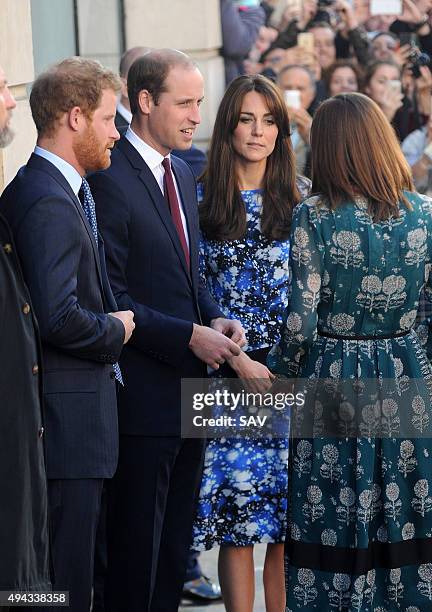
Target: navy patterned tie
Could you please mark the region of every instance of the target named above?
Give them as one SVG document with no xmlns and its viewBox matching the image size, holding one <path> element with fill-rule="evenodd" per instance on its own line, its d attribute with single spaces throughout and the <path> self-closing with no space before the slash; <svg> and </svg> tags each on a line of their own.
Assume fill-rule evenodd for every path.
<svg viewBox="0 0 432 612">
<path fill-rule="evenodd" d="M 88 182 L 83 178 L 80 193 L 83 196 L 79 198 L 88 221 L 97 245 L 98 245 L 98 232 L 95 203 Z M 114 363 L 113 367 L 116 379 L 119 383 L 123 385 L 123 381 L 119 363 Z"/>
</svg>

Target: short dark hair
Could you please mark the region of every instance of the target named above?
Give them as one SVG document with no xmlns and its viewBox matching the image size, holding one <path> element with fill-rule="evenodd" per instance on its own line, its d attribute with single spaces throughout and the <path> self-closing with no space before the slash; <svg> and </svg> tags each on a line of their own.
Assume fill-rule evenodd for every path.
<svg viewBox="0 0 432 612">
<path fill-rule="evenodd" d="M 166 91 L 165 81 L 171 69 L 178 66 L 188 69 L 196 68 L 196 65 L 190 57 L 183 53 L 174 49 L 151 50 L 143 56 L 135 60 L 129 70 L 127 82 L 129 99 L 132 115 L 137 114 L 139 107 L 138 101 L 139 95 L 142 90 L 147 90 L 152 97 L 155 104 L 158 105 L 160 94 Z"/>
<path fill-rule="evenodd" d="M 39 135 L 50 136 L 55 131 L 56 125 L 62 114 L 67 112 L 76 106 L 81 108 L 84 115 L 89 118 L 99 106 L 103 90 L 110 89 L 117 93 L 120 89 L 120 80 L 114 72 L 105 68 L 97 61 L 80 57 L 72 57 L 59 62 L 40 75 L 34 82 L 30 96 L 30 105 L 33 118 Z"/>
</svg>

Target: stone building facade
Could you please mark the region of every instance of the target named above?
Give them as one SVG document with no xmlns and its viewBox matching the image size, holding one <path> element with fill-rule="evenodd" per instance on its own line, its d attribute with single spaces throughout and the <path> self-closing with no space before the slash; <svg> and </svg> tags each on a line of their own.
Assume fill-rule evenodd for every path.
<svg viewBox="0 0 432 612">
<path fill-rule="evenodd" d="M 138 45 L 153 47 L 172 47 L 180 49 L 192 56 L 196 61 L 204 75 L 206 85 L 205 100 L 202 109 L 202 123 L 197 131 L 195 143 L 204 149 L 209 139 L 217 107 L 224 90 L 224 78 L 223 61 L 219 54 L 221 39 L 219 0 L 1 0 L 0 5 L 0 63 L 6 72 L 11 90 L 17 101 L 12 123 L 16 133 L 13 143 L 6 149 L 0 150 L 0 191 L 13 177 L 20 166 L 25 163 L 34 146 L 36 135 L 28 103 L 28 93 L 35 76 L 56 61 L 75 54 L 98 59 L 107 66 L 117 71 L 120 56 L 126 48 Z"/>
</svg>

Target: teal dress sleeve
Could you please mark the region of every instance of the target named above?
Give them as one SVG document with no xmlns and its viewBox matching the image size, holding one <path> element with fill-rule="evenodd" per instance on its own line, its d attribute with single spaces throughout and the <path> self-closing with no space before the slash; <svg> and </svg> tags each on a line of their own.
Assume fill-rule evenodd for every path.
<svg viewBox="0 0 432 612">
<path fill-rule="evenodd" d="M 432 264 L 426 264 L 425 269 L 425 285 L 420 298 L 420 301 L 415 329 L 421 344 L 426 353 L 428 360 L 432 363 Z"/>
<path fill-rule="evenodd" d="M 421 344 L 426 353 L 428 359 L 432 364 L 432 199 L 423 195 L 417 195 L 415 199 L 420 199 L 421 211 L 422 218 L 426 226 L 427 234 L 428 256 L 425 264 L 424 285 L 420 298 L 415 329 Z"/>
<path fill-rule="evenodd" d="M 310 198 L 299 205 L 294 212 L 291 234 L 290 271 L 290 291 L 288 305 L 284 314 L 279 343 L 274 346 L 268 355 L 267 362 L 268 366 L 273 372 L 289 377 L 293 377 L 297 375 L 301 358 L 307 351 L 316 338 L 317 332 L 317 309 L 320 298 L 321 281 L 323 273 L 324 243 L 320 233 L 319 208 L 315 207 L 316 198 Z"/>
</svg>

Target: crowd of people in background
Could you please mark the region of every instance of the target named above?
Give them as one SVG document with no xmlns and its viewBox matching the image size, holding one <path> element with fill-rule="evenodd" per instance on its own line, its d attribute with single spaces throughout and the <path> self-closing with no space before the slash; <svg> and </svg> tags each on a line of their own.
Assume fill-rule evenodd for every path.
<svg viewBox="0 0 432 612">
<path fill-rule="evenodd" d="M 349 612 L 422 612 L 432 605 L 432 505 L 429 461 L 432 454 L 432 203 L 427 194 L 432 187 L 432 0 L 403 0 L 400 15 L 371 15 L 368 1 L 220 0 L 226 89 L 218 110 L 208 151 L 192 145 L 204 97 L 204 78 L 192 59 L 178 50 L 133 47 L 122 56 L 118 76 L 92 59 L 68 58 L 39 75 L 31 89 L 30 106 L 39 137 L 32 155 L 0 197 L 0 277 L 7 290 L 0 295 L 1 319 L 9 321 L 2 337 L 0 384 L 7 409 L 2 410 L 0 484 L 10 493 L 0 515 L 0 588 L 15 590 L 68 592 L 73 612 L 176 612 L 183 594 L 203 600 L 223 599 L 227 612 L 253 612 L 255 594 L 254 545 L 267 544 L 263 574 L 266 612 L 336 609 Z M 282 436 L 182 437 L 181 381 L 210 378 L 215 385 L 222 379 L 240 379 L 262 393 L 291 378 L 289 390 L 302 389 L 305 380 L 314 383 L 312 430 L 297 431 L 296 412 Z M 11 142 L 10 115 L 16 104 L 0 70 L 0 148 Z M 219 587 L 201 572 L 198 553 L 219 546 Z"/>
<path fill-rule="evenodd" d="M 377 102 L 395 129 L 405 155 L 413 171 L 416 188 L 425 194 L 430 187 L 430 130 L 428 126 L 431 113 L 431 81 L 432 34 L 429 19 L 432 3 L 428 0 L 404 0 L 401 15 L 371 15 L 369 2 L 340 0 L 322 3 L 317 0 L 306 0 L 302 2 L 271 0 L 261 2 L 257 0 L 221 0 L 223 23 L 223 54 L 225 61 L 227 83 L 236 75 L 261 73 L 278 83 L 284 91 L 299 91 L 301 94 L 286 94 L 290 117 L 293 125 L 293 142 L 297 155 L 297 170 L 310 177 L 309 135 L 312 118 L 319 103 L 328 97 L 343 92 L 362 92 Z"/>
</svg>

